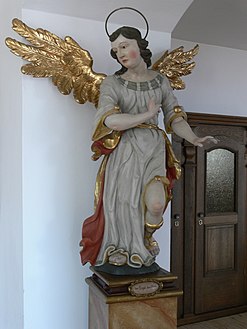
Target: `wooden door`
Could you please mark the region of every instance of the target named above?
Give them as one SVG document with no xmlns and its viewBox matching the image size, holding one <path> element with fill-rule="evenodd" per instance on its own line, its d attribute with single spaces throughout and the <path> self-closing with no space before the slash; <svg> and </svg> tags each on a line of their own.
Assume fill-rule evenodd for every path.
<svg viewBox="0 0 247 329">
<path fill-rule="evenodd" d="M 196 196 L 195 251 L 195 313 L 198 314 L 243 305 L 247 300 L 245 285 L 246 241 L 246 205 L 245 201 L 246 191 L 245 162 L 245 129 L 237 127 L 230 128 L 225 126 L 218 127 L 202 125 L 194 130 L 200 135 L 214 135 L 219 141 L 218 146 L 208 145 L 197 150 Z"/>
<path fill-rule="evenodd" d="M 247 119 L 231 117 L 194 114 L 189 114 L 189 121 L 198 136 L 213 135 L 220 141 L 217 145 L 208 144 L 203 148 L 197 148 L 175 136 L 173 140 L 175 152 L 182 162 L 182 179 L 176 183 L 174 190 L 174 198 L 172 204 L 172 256 L 171 268 L 173 273 L 179 276 L 179 288 L 183 289 L 185 295 L 179 299 L 178 319 L 180 324 L 193 322 L 222 315 L 226 315 L 246 309 L 247 301 L 246 278 L 246 260 L 247 240 L 246 229 L 247 225 L 246 192 L 247 188 L 246 171 L 247 156 L 246 147 L 247 139 L 246 135 Z"/>
</svg>

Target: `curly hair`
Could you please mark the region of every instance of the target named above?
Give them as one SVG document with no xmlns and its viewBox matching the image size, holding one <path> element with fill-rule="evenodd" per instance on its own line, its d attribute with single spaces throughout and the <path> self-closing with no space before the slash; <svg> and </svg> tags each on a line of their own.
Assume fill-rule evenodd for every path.
<svg viewBox="0 0 247 329">
<path fill-rule="evenodd" d="M 148 67 L 152 66 L 151 65 L 151 59 L 152 55 L 151 51 L 147 48 L 148 44 L 149 44 L 147 40 L 143 39 L 139 30 L 133 27 L 125 26 L 123 26 L 115 31 L 110 35 L 109 39 L 112 43 L 114 41 L 119 37 L 117 36 L 121 35 L 128 39 L 134 39 L 136 40 L 140 50 L 140 54 L 147 66 Z M 115 73 L 115 74 L 120 75 L 126 72 L 127 70 L 128 69 L 121 64 L 121 69 L 116 72 Z M 116 59 L 119 63 L 116 53 L 111 49 L 110 53 L 113 58 Z"/>
</svg>

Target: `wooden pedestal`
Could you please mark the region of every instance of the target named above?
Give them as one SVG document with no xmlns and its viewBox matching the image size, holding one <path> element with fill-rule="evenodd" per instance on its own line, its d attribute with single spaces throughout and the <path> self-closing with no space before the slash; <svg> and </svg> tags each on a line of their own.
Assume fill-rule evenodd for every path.
<svg viewBox="0 0 247 329">
<path fill-rule="evenodd" d="M 95 271 L 95 269 L 91 269 L 94 273 L 92 277 L 85 279 L 89 287 L 89 325 L 88 329 L 173 329 L 177 328 L 177 297 L 183 293 L 177 289 L 174 282 L 177 278 L 163 269 L 151 274 L 138 276 L 117 276 Z"/>
</svg>

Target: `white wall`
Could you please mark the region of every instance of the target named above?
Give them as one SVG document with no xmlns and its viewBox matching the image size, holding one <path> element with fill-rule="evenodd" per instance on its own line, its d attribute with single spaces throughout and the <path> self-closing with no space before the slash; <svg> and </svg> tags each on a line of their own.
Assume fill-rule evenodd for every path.
<svg viewBox="0 0 247 329">
<path fill-rule="evenodd" d="M 95 110 L 91 104 L 78 105 L 71 96 L 62 96 L 48 79 L 35 79 L 23 75 L 23 230 L 24 301 L 25 329 L 42 329 L 46 328 L 61 329 L 87 329 L 87 323 L 88 287 L 84 281 L 86 277 L 91 275 L 88 266 L 82 267 L 80 263 L 79 252 L 79 242 L 81 238 L 81 226 L 84 219 L 93 213 L 93 197 L 95 177 L 99 163 L 93 162 L 90 158 L 92 154 L 90 148 L 91 126 Z M 35 28 L 42 27 L 55 33 L 62 37 L 69 34 L 83 47 L 89 50 L 94 59 L 94 68 L 96 72 L 113 73 L 119 65 L 109 56 L 109 42 L 104 30 L 104 23 L 39 12 L 23 10 L 23 21 Z M 160 53 L 165 49 L 170 47 L 170 34 L 150 32 L 150 46 L 154 53 Z M 167 229 L 163 228 L 162 253 L 159 258 L 160 265 L 169 267 L 169 224 L 167 220 Z"/>
<path fill-rule="evenodd" d="M 0 329 L 23 329 L 23 288 L 22 267 L 23 263 L 22 254 L 22 177 L 21 173 L 22 167 L 21 163 L 22 153 L 22 129 L 21 124 L 22 120 L 21 103 L 21 78 L 18 73 L 19 61 L 11 57 L 7 48 L 4 43 L 5 37 L 11 32 L 11 21 L 13 17 L 21 15 L 21 2 L 17 0 L 12 0 L 8 1 L 0 1 L 0 8 L 1 15 L 0 26 L 0 121 Z"/>
<path fill-rule="evenodd" d="M 87 287 L 83 280 L 90 274 L 88 266 L 82 267 L 80 264 L 78 244 L 80 240 L 82 220 L 92 213 L 94 181 L 98 165 L 90 160 L 90 131 L 94 110 L 91 105 L 77 105 L 71 96 L 64 96 L 59 93 L 49 80 L 37 79 L 20 75 L 19 70 L 21 60 L 10 54 L 6 47 L 0 47 L 1 55 L 0 99 L 1 109 L 1 179 L 0 183 L 1 189 L 0 253 L 1 258 L 0 285 L 0 329 L 42 329 L 46 328 L 61 329 L 87 329 Z M 185 78 L 188 87 L 183 91 L 176 92 L 181 104 L 188 111 L 237 115 L 245 115 L 246 94 L 245 90 L 246 62 L 246 52 L 200 44 L 200 52 L 196 59 L 197 65 L 192 75 Z M 109 44 L 104 32 L 103 23 L 75 18 L 25 10 L 23 14 L 23 21 L 34 27 L 43 27 L 63 37 L 68 34 L 75 38 L 81 45 L 90 51 L 94 59 L 94 69 L 98 72 L 113 73 L 117 66 L 109 55 Z M 16 16 L 21 17 L 20 5 L 17 0 L 4 5 L 0 11 L 5 13 L 0 31 L 1 43 L 7 35 L 16 35 L 10 31 L 11 19 Z M 170 49 L 170 35 L 165 33 L 151 32 L 149 38 L 151 48 L 156 59 L 165 48 Z M 167 219 L 165 229 L 157 233 L 162 249 L 158 262 L 162 267 L 169 268 L 169 223 Z M 183 44 L 187 50 L 195 44 L 184 41 L 173 40 L 172 49 Z M 24 282 L 24 312 L 23 309 L 23 280 Z M 22 230 L 23 232 L 23 254 L 22 251 Z M 23 315 L 26 321 L 23 327 Z M 169 220 L 169 211 L 166 216 Z"/>
<path fill-rule="evenodd" d="M 186 83 L 186 89 L 182 91 L 177 91 L 176 94 L 186 111 L 191 112 L 211 113 L 229 115 L 246 116 L 247 92 L 246 75 L 247 77 L 247 52 L 245 51 L 203 44 L 200 44 L 200 49 L 198 54 L 195 58 L 196 66 L 191 74 L 184 79 Z M 172 49 L 176 48 L 182 45 L 187 50 L 193 48 L 196 43 L 176 39 L 172 39 Z"/>
</svg>

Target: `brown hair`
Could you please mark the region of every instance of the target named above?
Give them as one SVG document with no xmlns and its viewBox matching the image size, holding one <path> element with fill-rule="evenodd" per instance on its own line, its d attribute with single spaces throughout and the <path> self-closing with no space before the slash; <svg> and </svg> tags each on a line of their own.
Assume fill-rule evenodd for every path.
<svg viewBox="0 0 247 329">
<path fill-rule="evenodd" d="M 119 37 L 117 36 L 121 35 L 128 39 L 134 39 L 136 40 L 140 50 L 140 54 L 147 66 L 147 67 L 151 66 L 151 59 L 152 55 L 151 51 L 147 48 L 148 44 L 148 41 L 142 38 L 141 34 L 139 30 L 133 27 L 124 26 L 118 29 L 110 35 L 109 39 L 112 43 L 114 41 Z M 127 68 L 126 68 L 122 65 L 121 69 L 114 73 L 120 75 L 127 71 Z M 112 57 L 118 61 L 116 53 L 111 49 L 110 53 Z"/>
</svg>

